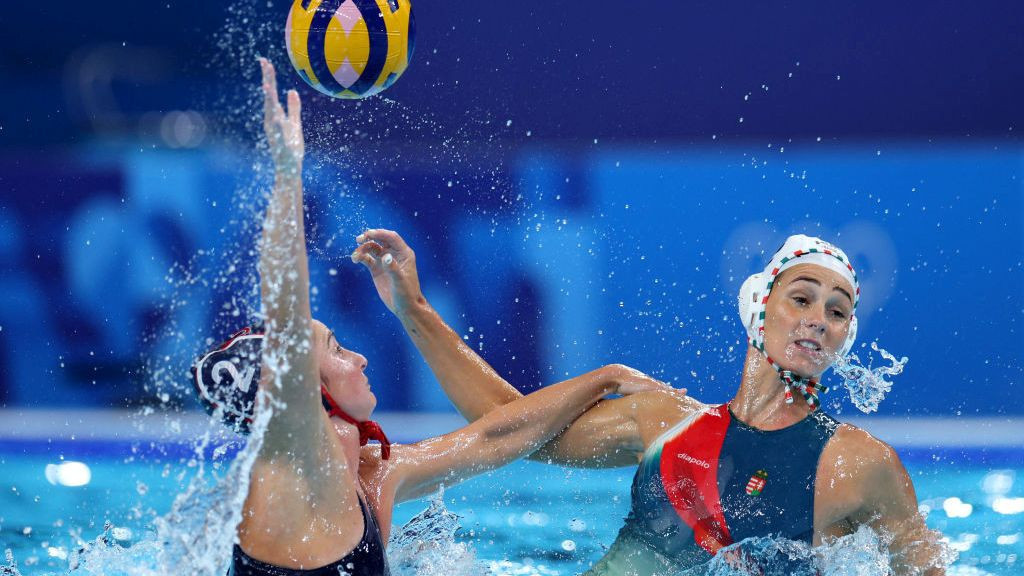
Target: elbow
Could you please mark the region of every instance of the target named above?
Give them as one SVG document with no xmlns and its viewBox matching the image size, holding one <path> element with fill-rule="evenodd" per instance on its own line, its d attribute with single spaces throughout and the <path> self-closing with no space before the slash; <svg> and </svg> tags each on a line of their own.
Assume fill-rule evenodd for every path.
<svg viewBox="0 0 1024 576">
<path fill-rule="evenodd" d="M 598 374 L 604 379 L 611 380 L 619 379 L 620 378 L 631 369 L 627 365 L 616 363 L 608 364 L 603 366 L 597 370 Z"/>
</svg>

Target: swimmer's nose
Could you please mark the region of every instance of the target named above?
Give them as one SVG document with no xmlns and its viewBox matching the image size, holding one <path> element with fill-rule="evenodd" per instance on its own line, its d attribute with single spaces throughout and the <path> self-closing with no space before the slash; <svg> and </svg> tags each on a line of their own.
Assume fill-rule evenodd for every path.
<svg viewBox="0 0 1024 576">
<path fill-rule="evenodd" d="M 813 308 L 804 319 L 804 324 L 809 328 L 823 334 L 825 331 L 826 327 L 824 319 L 824 309 Z"/>
</svg>

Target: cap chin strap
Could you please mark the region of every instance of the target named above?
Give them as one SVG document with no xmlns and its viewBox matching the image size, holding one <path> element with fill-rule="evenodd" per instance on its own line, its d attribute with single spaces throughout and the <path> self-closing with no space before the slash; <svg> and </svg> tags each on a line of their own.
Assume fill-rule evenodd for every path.
<svg viewBox="0 0 1024 576">
<path fill-rule="evenodd" d="M 388 460 L 390 456 L 390 443 L 379 424 L 373 421 L 369 421 L 360 422 L 354 419 L 338 405 L 322 383 L 321 388 L 322 399 L 328 411 L 328 415 L 332 417 L 337 416 L 346 422 L 354 425 L 358 428 L 360 436 L 360 446 L 365 446 L 369 440 L 376 440 L 380 442 L 382 460 Z"/>
<path fill-rule="evenodd" d="M 785 400 L 786 404 L 794 404 L 793 391 L 794 389 L 798 390 L 801 394 L 812 412 L 818 409 L 820 402 L 818 398 L 819 392 L 824 393 L 828 391 L 828 387 L 819 383 L 816 379 L 803 377 L 789 370 L 784 369 L 762 350 L 762 352 L 769 363 L 776 371 L 785 386 Z"/>
</svg>

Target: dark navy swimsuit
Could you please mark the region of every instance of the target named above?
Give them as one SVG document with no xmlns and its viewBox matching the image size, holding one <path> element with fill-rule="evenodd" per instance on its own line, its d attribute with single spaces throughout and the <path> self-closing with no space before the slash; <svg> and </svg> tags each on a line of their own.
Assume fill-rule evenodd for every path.
<svg viewBox="0 0 1024 576">
<path fill-rule="evenodd" d="M 323 567 L 307 570 L 285 568 L 263 562 L 248 556 L 237 544 L 234 548 L 232 566 L 227 576 L 337 576 L 341 575 L 358 576 L 390 576 L 380 532 L 375 518 L 360 496 L 359 500 L 364 520 L 363 538 L 351 552 L 341 559 Z"/>
<path fill-rule="evenodd" d="M 696 413 L 662 435 L 645 451 L 632 485 L 632 506 L 625 525 L 607 555 L 593 568 L 592 574 L 668 574 L 706 562 L 721 548 L 750 537 L 777 536 L 812 544 L 814 531 L 813 520 L 815 481 L 819 457 L 840 423 L 819 410 L 784 430 L 764 431 L 746 425 L 734 417 L 726 404 Z"/>
</svg>

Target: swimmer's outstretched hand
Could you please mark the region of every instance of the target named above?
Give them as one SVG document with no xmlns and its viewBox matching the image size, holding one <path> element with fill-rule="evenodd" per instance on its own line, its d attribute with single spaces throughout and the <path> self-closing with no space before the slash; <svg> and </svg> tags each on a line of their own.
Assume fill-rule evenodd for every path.
<svg viewBox="0 0 1024 576">
<path fill-rule="evenodd" d="M 612 372 L 612 378 L 618 385 L 616 394 L 627 395 L 652 391 L 669 393 L 680 396 L 685 396 L 687 389 L 675 389 L 668 384 L 657 380 L 643 373 L 628 366 L 620 364 L 616 364 L 605 367 Z"/>
<path fill-rule="evenodd" d="M 400 316 L 417 304 L 425 303 L 420 287 L 416 265 L 415 254 L 398 233 L 383 229 L 368 229 L 356 238 L 359 245 L 350 257 L 354 262 L 363 264 L 371 273 L 374 284 L 381 299 L 391 312 Z"/>
<path fill-rule="evenodd" d="M 278 95 L 275 68 L 266 58 L 259 58 L 262 71 L 262 85 L 264 96 L 264 127 L 269 149 L 275 165 L 277 176 L 301 177 L 301 171 L 304 154 L 304 141 L 301 120 L 301 103 L 298 93 L 291 89 L 287 94 L 287 113 L 282 107 Z"/>
</svg>

